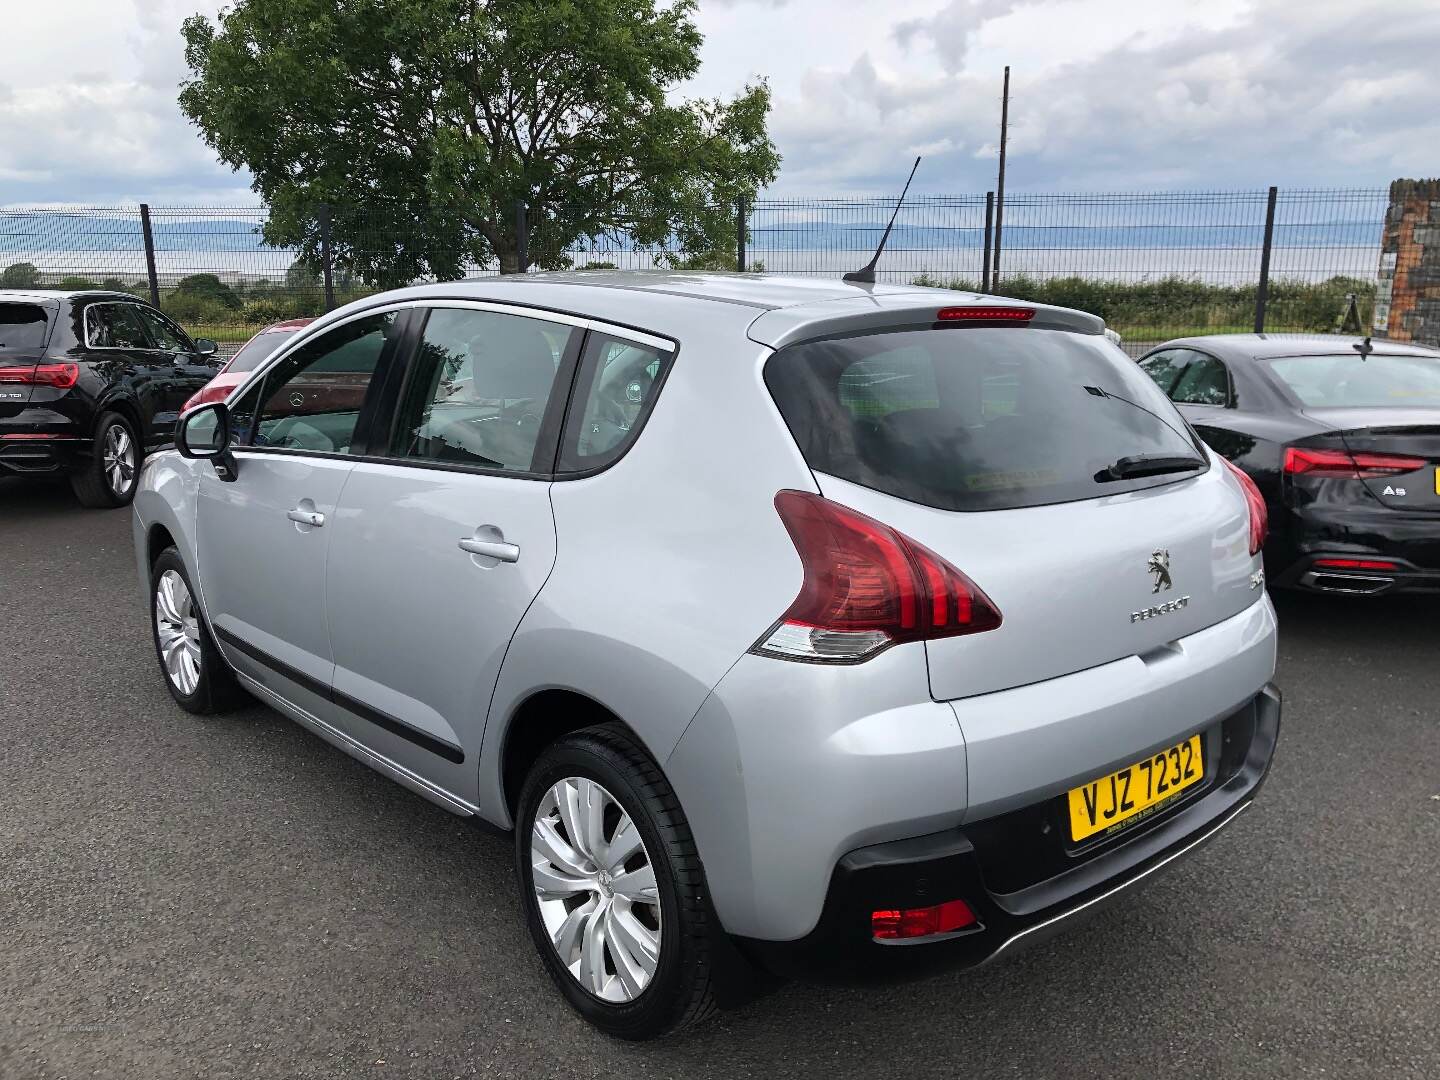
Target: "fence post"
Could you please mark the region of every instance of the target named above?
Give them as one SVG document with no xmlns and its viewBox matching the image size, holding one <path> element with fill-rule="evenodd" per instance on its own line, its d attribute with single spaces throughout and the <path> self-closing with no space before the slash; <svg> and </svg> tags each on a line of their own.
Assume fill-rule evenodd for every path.
<svg viewBox="0 0 1440 1080">
<path fill-rule="evenodd" d="M 1278 188 L 1272 185 L 1268 192 L 1267 206 L 1259 278 L 1257 287 L 1254 332 L 1259 334 L 1264 332 L 1268 291 L 1275 214 Z"/>
<path fill-rule="evenodd" d="M 991 267 L 994 215 L 994 198 L 995 194 L 992 190 L 986 194 L 984 226 L 984 251 L 983 256 L 981 292 L 988 294 L 991 290 Z"/>
<path fill-rule="evenodd" d="M 327 204 L 321 204 L 319 214 L 320 236 L 325 312 L 333 310 L 335 306 L 333 275 L 333 262 L 331 246 L 331 207 Z"/>
<path fill-rule="evenodd" d="M 140 207 L 143 240 L 145 251 L 150 298 L 153 305 L 159 308 L 160 304 L 154 242 L 149 208 L 148 204 L 142 203 Z"/>
<path fill-rule="evenodd" d="M 526 272 L 528 265 L 528 222 L 527 207 L 524 200 L 517 200 L 515 207 L 516 219 L 516 234 L 517 272 L 522 274 Z"/>
<path fill-rule="evenodd" d="M 747 270 L 747 237 L 748 203 L 746 197 L 742 196 L 737 200 L 737 271 L 743 273 Z"/>
</svg>

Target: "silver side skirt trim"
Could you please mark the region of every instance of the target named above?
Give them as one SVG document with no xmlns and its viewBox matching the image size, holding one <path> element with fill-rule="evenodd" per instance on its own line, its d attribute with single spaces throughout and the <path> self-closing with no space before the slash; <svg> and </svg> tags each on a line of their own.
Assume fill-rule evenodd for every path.
<svg viewBox="0 0 1440 1080">
<path fill-rule="evenodd" d="M 1070 918 L 1134 885 L 1176 859 L 1183 856 L 1207 841 L 1249 807 L 1251 803 L 1247 801 L 1233 810 L 1202 835 L 1183 847 L 1171 853 L 1134 877 L 1095 897 L 1075 907 L 1024 930 L 1009 938 L 986 959 L 987 964 L 1012 945 L 1029 936 Z"/>
<path fill-rule="evenodd" d="M 339 729 L 288 701 L 256 680 L 237 670 L 235 674 L 246 689 L 291 719 L 393 780 L 447 810 L 461 816 L 479 816 L 479 808 L 357 741 Z"/>
</svg>

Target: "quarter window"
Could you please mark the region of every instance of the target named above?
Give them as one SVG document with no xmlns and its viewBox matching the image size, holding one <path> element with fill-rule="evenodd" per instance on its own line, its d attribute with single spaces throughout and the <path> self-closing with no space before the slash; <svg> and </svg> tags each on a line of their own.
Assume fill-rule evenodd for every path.
<svg viewBox="0 0 1440 1080">
<path fill-rule="evenodd" d="M 88 347 L 138 350 L 146 350 L 153 347 L 145 326 L 136 313 L 136 306 L 132 304 L 118 304 L 101 303 L 89 305 L 85 313 L 86 338 Z"/>
<path fill-rule="evenodd" d="M 396 457 L 522 473 L 549 471 L 549 463 L 535 460 L 542 424 L 555 395 L 556 374 L 574 329 L 541 319 L 498 312 L 460 308 L 436 308 L 429 313 L 396 426 L 392 452 Z"/>
<path fill-rule="evenodd" d="M 392 311 L 356 319 L 326 332 L 291 353 L 266 374 L 258 394 L 259 408 L 254 420 L 253 445 L 338 454 L 351 453 L 359 416 L 372 380 L 386 346 L 396 333 L 397 313 Z M 245 422 L 251 405 L 249 393 L 236 406 L 236 431 Z"/>
<path fill-rule="evenodd" d="M 657 394 L 672 355 L 668 350 L 592 331 L 583 356 L 577 381 L 576 401 L 583 405 L 571 422 L 561 449 L 560 472 L 589 472 L 607 466 L 622 456 L 635 437 Z"/>
</svg>

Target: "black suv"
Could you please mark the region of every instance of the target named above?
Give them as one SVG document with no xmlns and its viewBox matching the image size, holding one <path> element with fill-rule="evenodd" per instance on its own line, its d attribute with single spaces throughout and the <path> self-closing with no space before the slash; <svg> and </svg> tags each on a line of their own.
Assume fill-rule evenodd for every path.
<svg viewBox="0 0 1440 1080">
<path fill-rule="evenodd" d="M 184 402 L 214 376 L 219 365 L 213 340 L 193 340 L 163 313 L 131 294 L 99 291 L 66 292 L 0 290 L 0 477 L 67 474 L 77 497 L 86 507 L 122 507 L 132 499 L 142 454 L 171 440 Z"/>
</svg>

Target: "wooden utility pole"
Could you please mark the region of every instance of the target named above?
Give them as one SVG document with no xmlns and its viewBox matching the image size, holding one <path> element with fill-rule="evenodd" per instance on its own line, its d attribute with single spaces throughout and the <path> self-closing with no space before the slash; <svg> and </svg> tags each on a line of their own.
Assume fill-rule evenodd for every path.
<svg viewBox="0 0 1440 1080">
<path fill-rule="evenodd" d="M 1006 159 L 1008 132 L 1008 108 L 1010 84 L 1010 66 L 1004 68 L 998 175 L 996 192 L 993 259 L 991 273 L 991 284 L 993 289 L 997 285 L 1000 278 L 1005 187 Z"/>
</svg>

